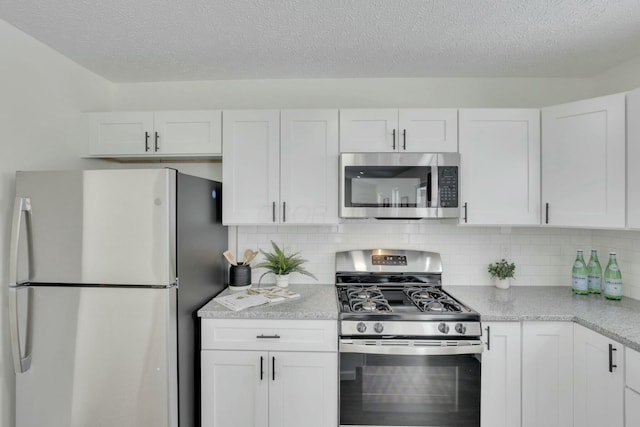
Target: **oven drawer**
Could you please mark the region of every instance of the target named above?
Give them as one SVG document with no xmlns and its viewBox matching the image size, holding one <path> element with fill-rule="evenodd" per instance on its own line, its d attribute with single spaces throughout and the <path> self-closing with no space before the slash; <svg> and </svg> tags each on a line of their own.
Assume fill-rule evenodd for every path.
<svg viewBox="0 0 640 427">
<path fill-rule="evenodd" d="M 337 351 L 337 321 L 329 320 L 299 320 L 229 319 L 202 319 L 202 349 L 221 350 L 261 350 L 270 351 L 274 350 L 289 351 Z"/>
</svg>

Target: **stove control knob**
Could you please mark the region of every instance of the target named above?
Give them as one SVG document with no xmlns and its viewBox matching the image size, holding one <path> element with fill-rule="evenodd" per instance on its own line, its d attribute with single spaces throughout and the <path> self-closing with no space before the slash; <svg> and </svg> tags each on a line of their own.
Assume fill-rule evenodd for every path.
<svg viewBox="0 0 640 427">
<path fill-rule="evenodd" d="M 382 323 L 376 323 L 374 326 L 374 331 L 377 333 L 381 333 L 383 331 L 384 327 Z"/>
<path fill-rule="evenodd" d="M 441 333 L 445 334 L 448 334 L 449 330 L 449 326 L 445 323 L 441 323 L 438 325 L 438 329 Z"/>
<path fill-rule="evenodd" d="M 461 323 L 459 323 L 455 325 L 455 330 L 458 334 L 462 334 L 463 336 L 466 332 L 466 328 L 467 329 L 465 325 Z"/>
<path fill-rule="evenodd" d="M 367 328 L 365 323 L 363 322 L 359 322 L 356 326 L 357 331 L 361 333 L 363 333 L 365 332 Z"/>
</svg>

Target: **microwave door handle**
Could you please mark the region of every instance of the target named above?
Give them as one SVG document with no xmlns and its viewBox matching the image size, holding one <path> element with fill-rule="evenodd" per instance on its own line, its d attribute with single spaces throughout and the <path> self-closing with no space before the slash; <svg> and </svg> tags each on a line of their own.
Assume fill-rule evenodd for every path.
<svg viewBox="0 0 640 427">
<path fill-rule="evenodd" d="M 431 166 L 431 187 L 432 185 L 431 194 L 432 195 L 431 206 L 433 208 L 439 208 L 440 202 L 439 204 L 440 199 L 439 194 L 439 187 L 438 166 Z"/>
<path fill-rule="evenodd" d="M 340 353 L 359 353 L 385 355 L 462 355 L 481 354 L 483 351 L 482 343 L 470 345 L 450 346 L 404 346 L 382 345 L 370 345 L 347 343 L 340 343 Z"/>
</svg>

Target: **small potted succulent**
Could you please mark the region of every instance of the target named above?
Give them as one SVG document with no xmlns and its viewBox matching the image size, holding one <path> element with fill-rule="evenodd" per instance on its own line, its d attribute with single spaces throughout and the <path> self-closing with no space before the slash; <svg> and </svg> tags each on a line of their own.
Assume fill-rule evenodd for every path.
<svg viewBox="0 0 640 427">
<path fill-rule="evenodd" d="M 516 267 L 514 263 L 506 261 L 507 260 L 503 259 L 494 263 L 490 263 L 488 266 L 488 271 L 493 280 L 496 287 L 502 289 L 508 289 L 511 284 L 511 280 L 514 279 L 514 273 Z"/>
<path fill-rule="evenodd" d="M 297 273 L 317 279 L 314 275 L 301 266 L 308 261 L 299 257 L 299 252 L 287 255 L 275 242 L 271 241 L 273 252 L 260 251 L 264 257 L 264 261 L 257 264 L 254 268 L 264 268 L 268 270 L 260 276 L 259 283 L 265 275 L 271 273 L 275 274 L 276 278 L 276 285 L 282 287 L 287 287 L 289 282 L 289 273 Z"/>
</svg>

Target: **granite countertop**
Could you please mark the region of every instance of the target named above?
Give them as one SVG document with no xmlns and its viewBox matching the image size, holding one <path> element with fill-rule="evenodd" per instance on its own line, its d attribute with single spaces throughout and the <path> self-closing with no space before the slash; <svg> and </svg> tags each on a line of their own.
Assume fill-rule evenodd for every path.
<svg viewBox="0 0 640 427">
<path fill-rule="evenodd" d="M 197 313 L 200 318 L 276 319 L 313 320 L 338 320 L 338 308 L 336 295 L 335 284 L 290 284 L 287 289 L 300 294 L 299 298 L 277 302 L 238 311 L 232 311 L 212 300 L 202 307 Z M 227 288 L 219 295 L 227 295 L 233 293 Z"/>
<path fill-rule="evenodd" d="M 458 299 L 480 313 L 482 321 L 573 321 L 621 343 L 640 352 L 640 301 L 624 297 L 619 301 L 609 301 L 598 295 L 587 295 L 583 296 L 573 295 L 570 287 L 524 286 L 513 286 L 507 290 L 503 290 L 487 286 L 453 286 L 444 288 Z"/>
</svg>

